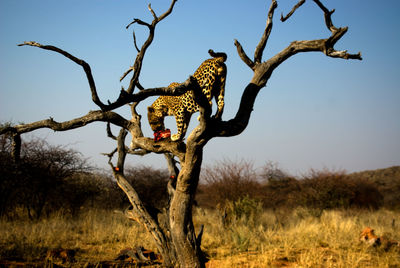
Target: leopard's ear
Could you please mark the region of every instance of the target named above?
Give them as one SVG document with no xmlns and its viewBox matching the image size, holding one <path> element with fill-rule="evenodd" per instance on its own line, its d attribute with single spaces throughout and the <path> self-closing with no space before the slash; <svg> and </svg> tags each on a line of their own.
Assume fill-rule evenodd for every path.
<svg viewBox="0 0 400 268">
<path fill-rule="evenodd" d="M 154 113 L 155 110 L 154 109 L 152 106 L 149 106 L 148 108 L 147 106 L 148 112 L 153 113 Z"/>
</svg>

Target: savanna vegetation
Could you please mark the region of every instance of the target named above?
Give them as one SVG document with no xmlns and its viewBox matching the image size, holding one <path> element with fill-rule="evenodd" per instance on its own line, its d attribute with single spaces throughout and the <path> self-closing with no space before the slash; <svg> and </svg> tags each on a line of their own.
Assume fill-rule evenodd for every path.
<svg viewBox="0 0 400 268">
<path fill-rule="evenodd" d="M 207 256 L 207 267 L 400 267 L 400 250 L 393 248 L 388 250 L 378 247 L 369 247 L 359 242 L 360 230 L 367 226 L 373 227 L 378 235 L 385 234 L 393 239 L 400 240 L 400 167 L 348 174 L 343 171 L 313 170 L 300 177 L 294 177 L 281 170 L 276 164 L 268 163 L 257 169 L 250 162 L 225 160 L 202 170 L 202 182 L 198 188 L 194 210 L 194 222 L 196 229 L 204 228 L 202 247 Z M 21 157 L 23 169 L 14 169 L 11 154 L 10 139 L 2 135 L 0 146 L 1 167 L 0 174 L 0 214 L 0 265 L 61 266 L 97 266 L 102 267 L 139 265 L 134 262 L 115 260 L 121 250 L 140 246 L 158 252 L 148 232 L 137 222 L 127 220 L 123 213 L 130 203 L 109 174 L 96 170 L 77 152 L 68 148 L 51 145 L 38 138 L 22 144 Z M 149 167 L 127 168 L 126 173 L 130 183 L 134 186 L 150 213 L 158 214 L 168 201 L 167 186 L 170 172 Z M 60 248 L 73 250 L 74 256 L 72 260 L 49 259 L 49 251 Z"/>
</svg>

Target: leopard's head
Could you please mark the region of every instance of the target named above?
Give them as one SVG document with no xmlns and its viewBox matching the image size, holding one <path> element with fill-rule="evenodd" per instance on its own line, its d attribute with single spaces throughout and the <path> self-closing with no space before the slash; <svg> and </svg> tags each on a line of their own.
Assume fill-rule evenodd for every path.
<svg viewBox="0 0 400 268">
<path fill-rule="evenodd" d="M 148 121 L 150 125 L 152 130 L 155 132 L 160 131 L 165 129 L 163 116 L 158 114 L 156 110 L 151 106 L 149 106 L 148 109 Z"/>
</svg>

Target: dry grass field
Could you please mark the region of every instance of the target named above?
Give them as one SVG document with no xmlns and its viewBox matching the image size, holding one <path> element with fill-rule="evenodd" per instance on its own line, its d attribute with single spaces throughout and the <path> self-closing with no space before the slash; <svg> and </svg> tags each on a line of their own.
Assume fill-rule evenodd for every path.
<svg viewBox="0 0 400 268">
<path fill-rule="evenodd" d="M 294 211 L 264 212 L 260 217 L 253 219 L 246 223 L 242 219 L 234 223 L 224 232 L 222 227 L 211 217 L 205 218 L 210 231 L 205 233 L 203 245 L 205 250 L 211 255 L 211 261 L 208 267 L 400 267 L 400 251 L 393 249 L 387 252 L 377 248 L 371 248 L 359 243 L 359 233 L 364 226 L 370 226 L 374 227 L 378 235 L 384 233 L 396 239 L 400 238 L 400 228 L 396 224 L 392 225 L 393 221 L 398 222 L 400 214 L 383 210 L 374 212 L 366 211 L 325 211 L 318 217 L 306 210 L 298 209 Z"/>
<path fill-rule="evenodd" d="M 238 217 L 223 218 L 219 210 L 207 210 L 195 208 L 195 226 L 204 225 L 203 248 L 210 260 L 206 267 L 400 267 L 400 251 L 397 247 L 386 251 L 379 247 L 369 247 L 359 242 L 359 234 L 364 227 L 369 226 L 375 229 L 377 236 L 384 234 L 393 239 L 400 240 L 400 213 L 382 209 L 377 211 L 361 210 L 343 210 L 317 211 L 305 209 L 264 211 L 260 208 Z M 150 237 L 137 223 L 128 221 L 120 214 L 114 212 L 90 210 L 73 219 L 62 215 L 57 215 L 35 222 L 26 220 L 16 221 L 8 221 L 4 219 L 0 221 L 0 267 L 14 264 L 23 263 L 38 267 L 59 265 L 69 267 L 97 266 L 114 260 L 121 249 L 139 246 L 155 250 Z M 73 263 L 64 263 L 56 260 L 45 262 L 47 251 L 55 248 L 73 249 L 76 253 Z"/>
</svg>

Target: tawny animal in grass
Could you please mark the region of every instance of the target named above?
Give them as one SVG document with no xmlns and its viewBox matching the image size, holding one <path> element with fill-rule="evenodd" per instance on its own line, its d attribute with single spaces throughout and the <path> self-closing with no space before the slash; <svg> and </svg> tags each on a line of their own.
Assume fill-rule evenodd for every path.
<svg viewBox="0 0 400 268">
<path fill-rule="evenodd" d="M 374 229 L 370 228 L 371 227 L 367 227 L 365 228 L 364 228 L 360 235 L 360 241 L 369 245 L 370 246 L 376 246 L 380 245 L 380 239 L 375 233 Z"/>
<path fill-rule="evenodd" d="M 399 253 L 400 251 L 400 241 L 394 240 L 389 238 L 389 235 L 382 235 L 380 238 L 381 245 L 384 250 L 387 251 L 393 249 L 398 251 Z"/>
<path fill-rule="evenodd" d="M 148 107 L 148 120 L 152 130 L 156 133 L 161 132 L 165 130 L 164 121 L 164 117 L 172 115 L 175 116 L 177 128 L 177 133 L 172 135 L 170 140 L 175 141 L 183 139 L 186 133 L 190 121 L 191 115 L 199 110 L 199 106 L 194 99 L 193 90 L 188 90 L 187 92 L 179 96 L 160 96 L 152 105 Z M 202 91 L 211 105 L 212 105 L 212 99 L 215 98 L 218 106 L 215 116 L 218 120 L 222 116 L 224 105 L 225 81 L 227 72 L 227 68 L 224 62 L 225 62 L 228 56 L 224 53 L 216 53 L 212 50 L 209 50 L 209 54 L 213 57 L 204 61 L 196 71 L 193 76 L 202 89 Z M 174 82 L 168 86 L 174 88 L 180 84 Z"/>
<path fill-rule="evenodd" d="M 391 249 L 399 250 L 400 252 L 400 242 L 396 240 L 390 239 L 390 235 L 386 234 L 379 237 L 375 234 L 374 229 L 370 228 L 371 227 L 367 227 L 361 232 L 360 237 L 360 241 L 361 241 L 371 246 L 378 247 L 378 246 L 384 250 L 387 251 Z"/>
</svg>

